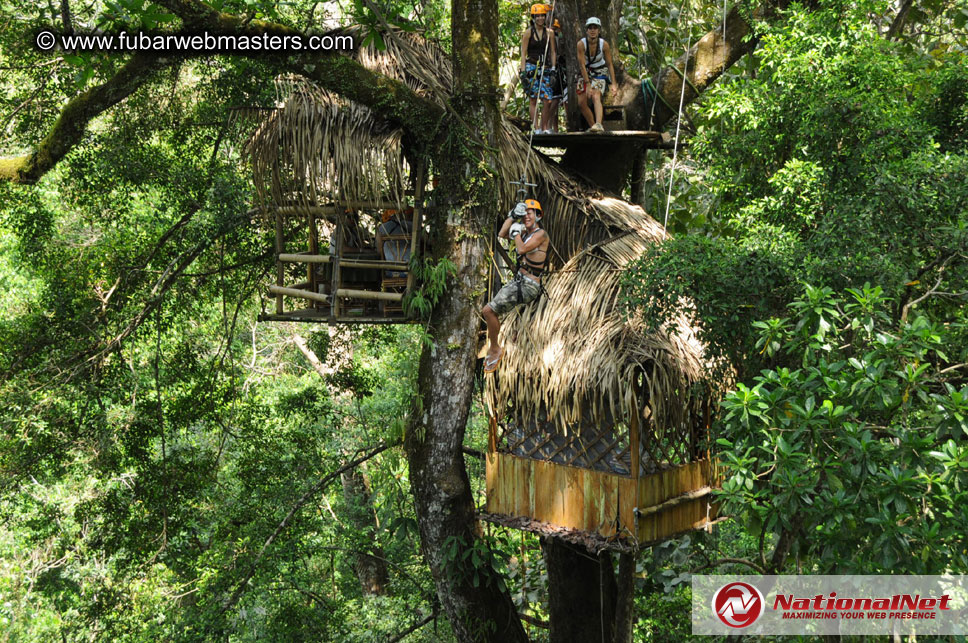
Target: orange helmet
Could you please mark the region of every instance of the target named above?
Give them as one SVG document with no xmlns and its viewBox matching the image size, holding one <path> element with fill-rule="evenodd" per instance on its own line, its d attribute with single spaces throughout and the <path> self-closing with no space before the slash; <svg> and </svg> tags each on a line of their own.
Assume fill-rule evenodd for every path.
<svg viewBox="0 0 968 643">
<path fill-rule="evenodd" d="M 528 209 L 532 209 L 536 211 L 535 214 L 536 219 L 540 219 L 542 215 L 542 209 L 541 205 L 537 200 L 533 199 L 528 199 L 524 201 L 524 206 Z"/>
<path fill-rule="evenodd" d="M 381 221 L 385 223 L 390 220 L 389 219 L 398 214 L 398 210 L 394 209 L 385 209 L 382 214 Z"/>
<path fill-rule="evenodd" d="M 530 11 L 531 15 L 547 15 L 550 9 L 549 5 L 545 4 L 532 4 Z"/>
<path fill-rule="evenodd" d="M 561 29 L 561 26 L 559 21 L 557 20 L 559 19 L 555 19 L 553 25 L 553 29 L 557 29 L 555 30 Z"/>
</svg>

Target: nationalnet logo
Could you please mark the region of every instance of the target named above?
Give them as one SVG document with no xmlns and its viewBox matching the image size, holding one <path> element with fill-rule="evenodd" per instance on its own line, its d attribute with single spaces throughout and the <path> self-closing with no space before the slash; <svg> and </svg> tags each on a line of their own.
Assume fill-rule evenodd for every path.
<svg viewBox="0 0 968 643">
<path fill-rule="evenodd" d="M 693 634 L 729 634 L 742 630 L 744 634 L 774 635 L 835 634 L 915 634 L 968 635 L 968 576 L 700 576 L 693 576 Z"/>
<path fill-rule="evenodd" d="M 763 612 L 765 600 L 759 589 L 754 586 L 744 582 L 732 582 L 721 587 L 714 596 L 712 603 L 714 612 L 723 623 L 732 628 L 745 628 L 756 622 Z"/>
</svg>

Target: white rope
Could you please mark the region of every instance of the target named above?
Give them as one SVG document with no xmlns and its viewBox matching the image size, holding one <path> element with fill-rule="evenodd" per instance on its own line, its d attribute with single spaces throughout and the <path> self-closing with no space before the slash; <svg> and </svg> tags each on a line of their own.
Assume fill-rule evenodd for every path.
<svg viewBox="0 0 968 643">
<path fill-rule="evenodd" d="M 677 154 L 682 117 L 687 71 L 688 73 L 689 53 L 691 46 L 691 38 L 686 49 L 686 55 L 683 69 L 681 73 L 683 80 L 680 95 L 680 101 L 677 118 L 677 123 L 674 148 L 674 152 L 670 174 L 670 178 L 663 228 L 663 232 L 665 235 L 668 220 L 671 202 L 671 195 L 677 158 Z"/>
</svg>

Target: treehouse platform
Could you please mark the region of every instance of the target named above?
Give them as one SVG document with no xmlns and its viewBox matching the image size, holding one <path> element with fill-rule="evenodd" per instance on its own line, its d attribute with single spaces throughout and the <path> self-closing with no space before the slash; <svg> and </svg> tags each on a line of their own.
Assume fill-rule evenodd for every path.
<svg viewBox="0 0 968 643">
<path fill-rule="evenodd" d="M 546 134 L 533 134 L 532 145 L 536 147 L 567 148 L 576 145 L 594 144 L 599 145 L 620 143 L 629 144 L 635 144 L 643 148 L 652 149 L 673 149 L 674 141 L 668 133 L 648 131 L 620 130 L 600 132 L 585 131 L 581 132 L 561 132 Z"/>
</svg>

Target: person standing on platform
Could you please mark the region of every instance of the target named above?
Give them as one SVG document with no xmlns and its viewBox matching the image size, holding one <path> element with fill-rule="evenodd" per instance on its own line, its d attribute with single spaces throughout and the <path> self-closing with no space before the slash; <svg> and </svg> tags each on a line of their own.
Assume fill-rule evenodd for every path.
<svg viewBox="0 0 968 643">
<path fill-rule="evenodd" d="M 550 133 L 551 103 L 553 94 L 551 85 L 557 59 L 552 33 L 547 24 L 549 6 L 545 4 L 533 4 L 531 8 L 531 19 L 529 27 L 521 34 L 521 52 L 520 75 L 526 94 L 530 100 L 530 110 L 531 126 L 535 129 L 535 133 Z M 542 101 L 540 124 L 536 116 L 538 99 Z"/>
<path fill-rule="evenodd" d="M 576 92 L 579 107 L 589 126 L 590 132 L 603 132 L 602 120 L 604 111 L 603 106 L 603 96 L 610 84 L 613 96 L 617 95 L 619 89 L 614 84 L 615 74 L 609 45 L 601 36 L 601 21 L 596 17 L 590 17 L 586 22 L 586 36 L 579 40 L 577 46 L 577 56 L 582 77 L 578 81 Z"/>
</svg>

